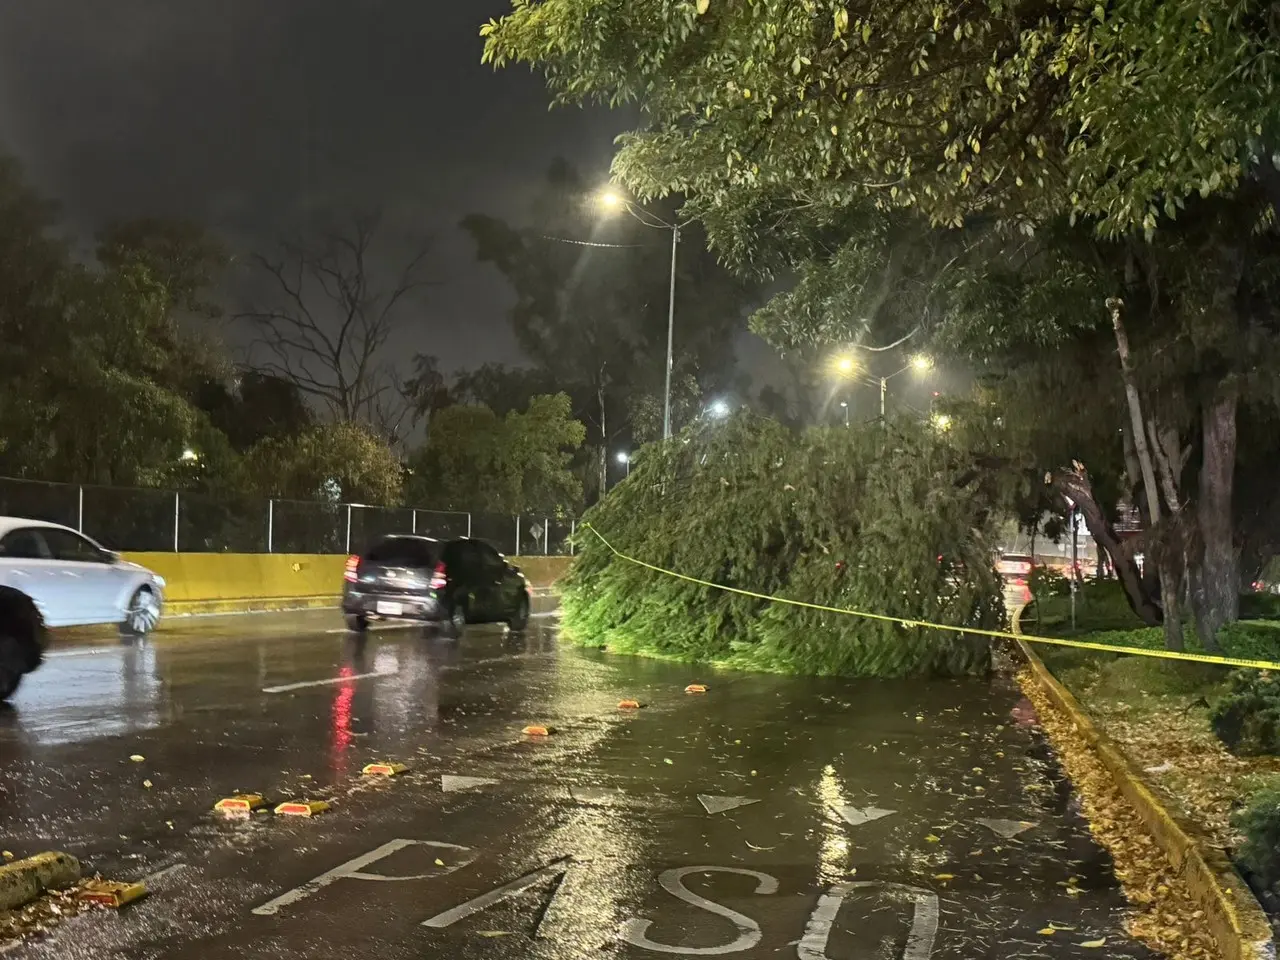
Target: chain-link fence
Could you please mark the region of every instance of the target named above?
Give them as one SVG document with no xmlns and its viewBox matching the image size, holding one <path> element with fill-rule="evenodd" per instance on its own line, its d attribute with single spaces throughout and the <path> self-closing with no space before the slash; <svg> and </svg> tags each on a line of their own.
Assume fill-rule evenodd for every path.
<svg viewBox="0 0 1280 960">
<path fill-rule="evenodd" d="M 358 551 L 382 535 L 408 532 L 440 539 L 475 537 L 510 555 L 571 555 L 575 520 L 535 515 L 505 515 L 435 510 L 411 507 L 383 507 L 322 501 L 266 500 L 137 488 L 121 488 L 0 478 L 0 515 L 55 522 L 77 529 L 111 549 L 136 552 L 345 553 Z"/>
</svg>

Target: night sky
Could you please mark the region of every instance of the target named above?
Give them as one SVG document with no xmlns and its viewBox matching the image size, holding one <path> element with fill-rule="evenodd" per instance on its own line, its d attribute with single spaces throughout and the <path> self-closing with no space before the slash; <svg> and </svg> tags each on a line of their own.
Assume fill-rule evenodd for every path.
<svg viewBox="0 0 1280 960">
<path fill-rule="evenodd" d="M 587 174 L 606 179 L 613 137 L 633 119 L 599 110 L 548 109 L 542 78 L 518 68 L 496 73 L 480 64 L 479 25 L 509 8 L 504 0 L 36 0 L 0 6 L 0 143 L 22 161 L 36 187 L 61 202 L 67 229 L 83 237 L 111 218 L 145 216 L 189 217 L 213 228 L 240 250 L 266 249 L 318 211 L 384 210 L 390 236 L 435 238 L 430 273 L 444 283 L 419 297 L 415 321 L 399 346 L 438 354 L 448 369 L 486 360 L 520 360 L 506 321 L 508 290 L 496 271 L 477 265 L 457 222 L 467 212 L 485 212 L 519 221 L 553 157 L 563 156 Z"/>
</svg>

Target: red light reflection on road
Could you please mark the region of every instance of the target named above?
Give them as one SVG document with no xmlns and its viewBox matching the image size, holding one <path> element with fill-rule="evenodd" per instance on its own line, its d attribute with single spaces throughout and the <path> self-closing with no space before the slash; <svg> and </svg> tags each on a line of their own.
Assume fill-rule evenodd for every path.
<svg viewBox="0 0 1280 960">
<path fill-rule="evenodd" d="M 331 768 L 336 778 L 345 775 L 348 766 L 347 749 L 353 738 L 350 726 L 352 714 L 352 706 L 355 690 L 355 683 L 350 681 L 340 686 L 332 707 Z M 350 677 L 355 674 L 351 666 L 343 666 L 339 672 L 340 677 Z"/>
</svg>

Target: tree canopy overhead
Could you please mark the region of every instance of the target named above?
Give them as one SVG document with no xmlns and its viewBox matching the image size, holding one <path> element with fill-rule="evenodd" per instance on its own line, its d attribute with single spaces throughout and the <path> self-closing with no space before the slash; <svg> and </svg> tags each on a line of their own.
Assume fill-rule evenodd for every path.
<svg viewBox="0 0 1280 960">
<path fill-rule="evenodd" d="M 625 137 L 614 166 L 617 176 L 645 197 L 678 192 L 693 196 L 699 210 L 740 224 L 797 211 L 805 217 L 870 197 L 879 205 L 923 210 L 935 223 L 956 224 L 973 212 L 1038 219 L 1064 213 L 1095 219 L 1108 233 L 1154 227 L 1162 213 L 1172 215 L 1190 196 L 1232 191 L 1243 176 L 1271 163 L 1269 140 L 1277 129 L 1277 13 L 1263 0 L 1116 0 L 1107 4 L 1060 0 L 908 0 L 892 4 L 863 0 L 627 0 L 514 0 L 513 12 L 482 27 L 487 62 L 527 62 L 543 70 L 559 102 L 638 103 L 646 114 L 646 128 Z"/>
</svg>

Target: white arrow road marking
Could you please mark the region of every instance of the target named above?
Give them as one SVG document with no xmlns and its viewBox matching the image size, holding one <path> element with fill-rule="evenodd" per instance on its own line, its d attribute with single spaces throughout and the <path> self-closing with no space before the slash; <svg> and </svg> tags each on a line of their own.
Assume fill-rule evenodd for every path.
<svg viewBox="0 0 1280 960">
<path fill-rule="evenodd" d="M 697 798 L 703 806 L 708 814 L 715 814 L 759 802 L 759 800 L 751 798 L 707 795 L 698 795 Z"/>
<path fill-rule="evenodd" d="M 873 807 L 861 808 L 850 806 L 833 806 L 832 809 L 851 826 L 859 826 L 894 814 L 896 811 Z"/>
<path fill-rule="evenodd" d="M 988 828 L 1001 838 L 1007 840 L 1012 839 L 1021 833 L 1031 829 L 1038 825 L 1034 822 L 979 818 L 976 822 Z"/>
<path fill-rule="evenodd" d="M 467 790 L 479 787 L 490 786 L 499 782 L 494 779 L 452 775 L 441 775 L 441 787 L 444 792 L 454 792 Z"/>
</svg>

